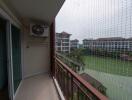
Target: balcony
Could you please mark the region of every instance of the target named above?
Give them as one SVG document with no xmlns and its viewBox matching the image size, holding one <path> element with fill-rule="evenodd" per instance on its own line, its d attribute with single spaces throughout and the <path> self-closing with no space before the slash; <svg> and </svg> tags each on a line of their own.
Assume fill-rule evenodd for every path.
<svg viewBox="0 0 132 100">
<path fill-rule="evenodd" d="M 4 44 L 3 49 L 0 53 L 5 55 L 1 55 L 2 60 L 0 61 L 3 63 L 2 68 L 7 71 L 2 71 L 3 75 L 1 81 L 3 81 L 2 88 L 6 85 L 6 89 L 9 92 L 5 94 L 8 95 L 10 100 L 60 100 L 58 99 L 65 100 L 108 100 L 108 98 L 101 93 L 77 74 L 78 69 L 72 69 L 67 65 L 61 59 L 57 57 L 54 58 L 55 46 L 54 47 L 55 41 L 55 23 L 54 21 L 55 17 L 62 6 L 65 0 L 42 0 L 36 1 L 28 0 L 30 1 L 24 0 L 3 0 L 0 2 L 0 6 L 2 6 L 0 10 L 0 15 L 2 15 L 2 18 L 0 18 L 2 21 L 0 28 L 2 27 L 1 33 L 4 33 L 5 37 L 1 43 Z M 43 23 L 44 25 L 48 25 L 49 29 L 49 36 L 44 38 L 40 37 L 31 36 L 31 30 L 29 25 L 33 23 Z M 3 51 L 9 51 L 8 52 Z"/>
<path fill-rule="evenodd" d="M 19 91 L 17 91 L 17 96 L 16 94 L 15 100 L 44 100 L 42 99 L 49 100 L 63 100 L 64 97 L 65 99 L 66 100 L 108 100 L 108 98 L 102 94 L 96 89 L 87 82 L 84 80 L 76 73 L 65 64 L 58 58 L 56 56 L 55 61 L 55 68 L 53 77 L 49 74 L 48 73 L 46 74 L 37 75 L 24 79 L 21 83 L 19 89 Z M 60 96 L 58 89 L 62 91 L 63 96 Z M 58 88 L 56 87 L 59 86 Z"/>
</svg>

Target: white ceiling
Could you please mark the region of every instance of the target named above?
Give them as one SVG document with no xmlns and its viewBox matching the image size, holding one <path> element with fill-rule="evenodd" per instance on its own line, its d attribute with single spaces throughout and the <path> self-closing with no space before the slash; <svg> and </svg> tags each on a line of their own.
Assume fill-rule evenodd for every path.
<svg viewBox="0 0 132 100">
<path fill-rule="evenodd" d="M 20 17 L 29 18 L 35 20 L 43 21 L 50 24 L 52 22 L 59 11 L 65 0 L 3 0 L 7 2 L 5 3 L 12 8 Z"/>
</svg>

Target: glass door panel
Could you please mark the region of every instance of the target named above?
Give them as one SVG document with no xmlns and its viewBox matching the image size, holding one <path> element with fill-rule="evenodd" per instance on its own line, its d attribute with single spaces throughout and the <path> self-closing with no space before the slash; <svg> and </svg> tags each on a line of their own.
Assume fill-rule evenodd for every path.
<svg viewBox="0 0 132 100">
<path fill-rule="evenodd" d="M 19 85 L 22 78 L 21 71 L 21 44 L 20 40 L 21 42 L 20 37 L 20 30 L 16 27 L 12 25 L 11 28 L 12 32 L 11 30 L 12 34 L 12 51 L 13 65 L 13 79 L 14 87 L 14 91 L 15 93 Z"/>
<path fill-rule="evenodd" d="M 6 21 L 0 18 L 0 100 L 8 100 L 8 80 L 7 65 L 7 55 L 6 40 Z"/>
</svg>

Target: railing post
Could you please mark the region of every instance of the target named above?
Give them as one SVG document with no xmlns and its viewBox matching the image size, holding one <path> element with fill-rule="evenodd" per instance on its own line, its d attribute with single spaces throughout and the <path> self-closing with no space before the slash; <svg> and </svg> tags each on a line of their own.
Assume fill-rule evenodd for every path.
<svg viewBox="0 0 132 100">
<path fill-rule="evenodd" d="M 71 100 L 73 100 L 74 96 L 73 98 L 74 95 L 73 90 L 74 85 L 73 84 L 73 78 L 71 74 L 71 85 L 70 83 L 71 87 Z"/>
<path fill-rule="evenodd" d="M 51 24 L 50 29 L 50 62 L 51 66 L 50 64 L 51 74 L 53 76 L 55 76 L 55 19 L 54 22 Z"/>
</svg>

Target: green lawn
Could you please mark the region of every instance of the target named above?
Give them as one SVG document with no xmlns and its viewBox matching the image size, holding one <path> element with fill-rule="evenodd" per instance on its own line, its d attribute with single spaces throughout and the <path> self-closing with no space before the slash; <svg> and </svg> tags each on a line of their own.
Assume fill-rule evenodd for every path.
<svg viewBox="0 0 132 100">
<path fill-rule="evenodd" d="M 124 61 L 116 59 L 105 57 L 88 56 L 84 56 L 84 60 L 86 65 L 86 68 L 95 70 L 108 73 L 121 75 L 126 76 L 132 76 L 132 62 Z"/>
</svg>

